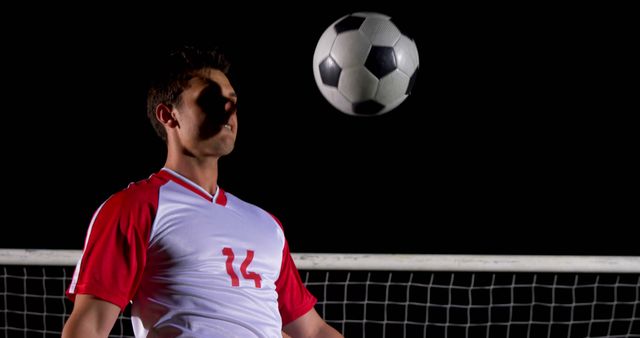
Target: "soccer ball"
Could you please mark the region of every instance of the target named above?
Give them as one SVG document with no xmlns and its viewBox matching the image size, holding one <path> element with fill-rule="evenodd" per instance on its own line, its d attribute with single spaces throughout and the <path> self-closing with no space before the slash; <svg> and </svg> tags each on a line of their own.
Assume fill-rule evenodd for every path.
<svg viewBox="0 0 640 338">
<path fill-rule="evenodd" d="M 360 12 L 343 16 L 328 27 L 318 41 L 313 58 L 313 70 L 316 83 L 321 92 L 331 105 L 346 114 L 358 116 L 372 116 L 384 114 L 401 104 L 408 96 L 414 84 L 419 64 L 418 52 L 415 42 L 401 32 L 388 16 L 379 13 L 367 12 Z"/>
</svg>

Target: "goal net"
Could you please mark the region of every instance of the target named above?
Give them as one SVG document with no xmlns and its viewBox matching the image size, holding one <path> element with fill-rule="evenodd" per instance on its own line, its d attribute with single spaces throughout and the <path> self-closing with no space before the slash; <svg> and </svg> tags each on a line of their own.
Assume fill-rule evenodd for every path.
<svg viewBox="0 0 640 338">
<path fill-rule="evenodd" d="M 293 254 L 303 280 L 310 290 L 319 300 L 316 309 L 327 322 L 349 337 L 568 337 L 640 337 L 640 257 L 584 256 L 429 255 L 356 254 Z M 0 294 L 0 337 L 58 337 L 73 305 L 64 295 L 81 251 L 67 250 L 0 250 Z M 126 310 L 114 327 L 110 337 L 133 337 L 129 314 Z"/>
</svg>

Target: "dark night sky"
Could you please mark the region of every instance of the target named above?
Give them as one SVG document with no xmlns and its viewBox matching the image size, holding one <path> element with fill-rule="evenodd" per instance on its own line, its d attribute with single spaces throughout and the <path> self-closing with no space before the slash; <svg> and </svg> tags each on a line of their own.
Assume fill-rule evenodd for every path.
<svg viewBox="0 0 640 338">
<path fill-rule="evenodd" d="M 221 161 L 220 187 L 275 214 L 283 223 L 293 251 L 314 252 L 575 254 L 640 255 L 636 240 L 628 231 L 638 223 L 630 201 L 633 156 L 627 122 L 613 116 L 616 111 L 607 94 L 613 83 L 607 75 L 617 71 L 597 33 L 597 22 L 577 22 L 554 8 L 501 8 L 428 5 L 420 10 L 393 2 L 393 6 L 320 6 L 310 9 L 308 4 L 284 8 L 253 8 L 247 15 L 237 9 L 194 8 L 190 15 L 183 9 L 168 8 L 136 13 L 123 9 L 79 9 L 84 15 L 26 15 L 19 26 L 4 29 L 4 125 L 5 219 L 0 247 L 80 249 L 93 211 L 112 193 L 158 170 L 164 162 L 164 147 L 146 120 L 144 82 L 149 58 L 169 44 L 219 41 L 231 54 L 234 84 L 240 99 L 238 144 L 234 153 Z M 325 101 L 315 85 L 311 67 L 315 43 L 327 26 L 340 17 L 354 11 L 377 11 L 391 16 L 398 26 L 418 44 L 421 66 L 413 94 L 393 112 L 375 118 L 356 118 L 338 112 Z"/>
</svg>

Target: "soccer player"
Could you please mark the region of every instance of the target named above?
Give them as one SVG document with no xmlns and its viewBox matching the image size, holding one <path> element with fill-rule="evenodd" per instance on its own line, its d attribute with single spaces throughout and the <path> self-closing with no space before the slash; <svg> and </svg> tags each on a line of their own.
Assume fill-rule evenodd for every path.
<svg viewBox="0 0 640 338">
<path fill-rule="evenodd" d="M 227 75 L 229 64 L 218 50 L 200 50 L 186 46 L 170 54 L 156 74 L 148 95 L 148 115 L 158 135 L 166 141 L 167 155 L 164 167 L 145 180 L 132 184 L 108 198 L 96 211 L 90 223 L 81 258 L 77 265 L 67 294 L 74 302 L 74 308 L 63 330 L 62 337 L 107 337 L 121 311 L 131 302 L 132 323 L 136 337 L 191 337 L 214 338 L 289 337 L 342 338 L 341 334 L 325 322 L 313 308 L 317 300 L 304 286 L 290 254 L 281 224 L 273 215 L 256 206 L 241 200 L 218 186 L 218 160 L 233 150 L 238 128 L 237 97 Z"/>
</svg>

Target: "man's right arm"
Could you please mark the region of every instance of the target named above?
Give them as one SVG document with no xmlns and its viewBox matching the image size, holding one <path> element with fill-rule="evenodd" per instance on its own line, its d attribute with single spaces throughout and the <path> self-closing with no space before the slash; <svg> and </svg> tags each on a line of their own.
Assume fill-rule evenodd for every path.
<svg viewBox="0 0 640 338">
<path fill-rule="evenodd" d="M 108 336 L 116 321 L 120 312 L 120 308 L 116 305 L 105 301 L 90 295 L 78 294 L 75 299 L 73 310 L 63 329 L 62 338 L 104 338 Z"/>
</svg>

